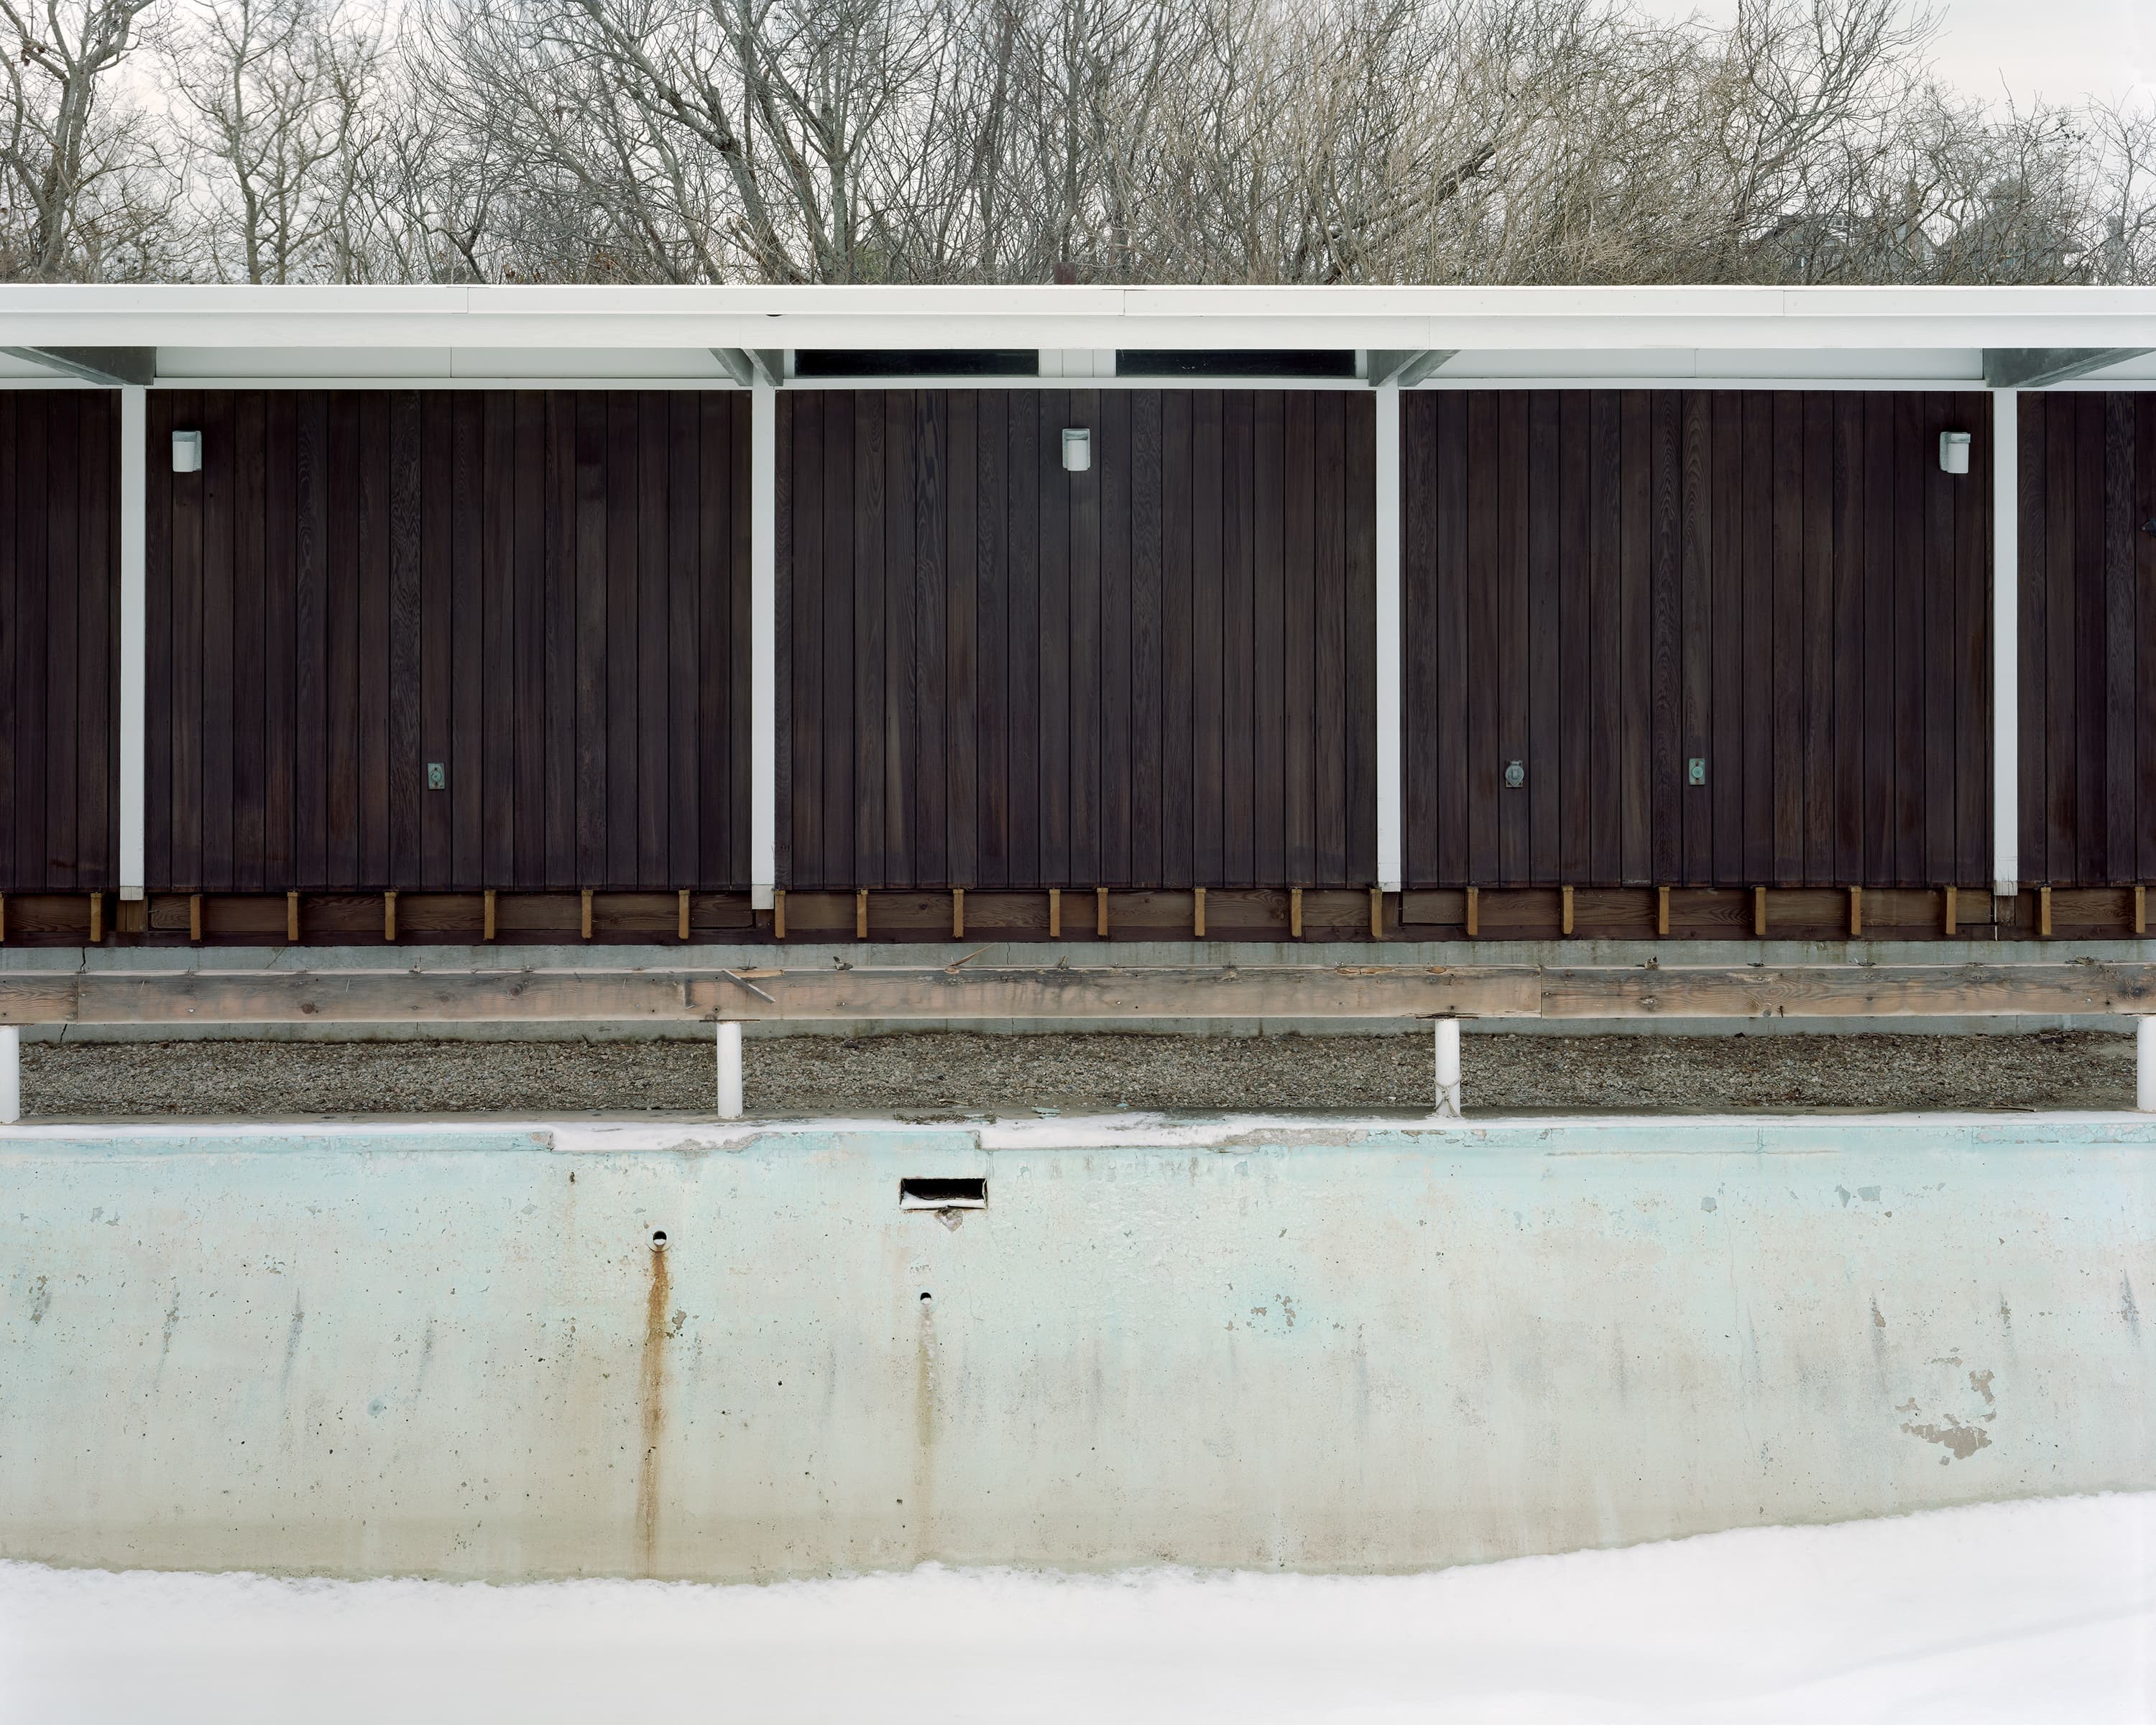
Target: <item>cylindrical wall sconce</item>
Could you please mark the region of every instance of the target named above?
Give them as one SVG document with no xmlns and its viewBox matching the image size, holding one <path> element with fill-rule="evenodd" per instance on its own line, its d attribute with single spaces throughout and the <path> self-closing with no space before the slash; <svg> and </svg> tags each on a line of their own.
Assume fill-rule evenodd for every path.
<svg viewBox="0 0 2156 1725">
<path fill-rule="evenodd" d="M 1091 470 L 1090 429 L 1080 428 L 1065 428 L 1062 432 L 1062 454 L 1064 469 L 1070 472 L 1082 472 Z"/>
<path fill-rule="evenodd" d="M 199 471 L 202 465 L 202 432 L 192 430 L 174 430 L 172 439 L 172 471 L 177 474 L 187 474 Z"/>
<path fill-rule="evenodd" d="M 1938 459 L 1941 470 L 1948 475 L 1965 475 L 1969 472 L 1971 434 L 1960 431 L 1946 431 L 1940 434 Z"/>
</svg>

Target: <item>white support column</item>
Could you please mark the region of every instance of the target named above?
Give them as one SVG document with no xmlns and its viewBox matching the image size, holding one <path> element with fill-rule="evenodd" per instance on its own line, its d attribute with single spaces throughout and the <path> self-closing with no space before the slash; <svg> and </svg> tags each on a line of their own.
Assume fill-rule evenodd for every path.
<svg viewBox="0 0 2156 1725">
<path fill-rule="evenodd" d="M 2018 891 L 2020 869 L 2018 846 L 2019 797 L 2018 771 L 2018 396 L 2013 388 L 1993 391 L 1993 487 L 1992 615 L 1993 650 L 1993 843 L 1994 893 L 2004 896 Z"/>
<path fill-rule="evenodd" d="M 0 1026 L 0 1125 L 13 1125 L 20 1120 L 20 1029 L 14 1026 Z"/>
<path fill-rule="evenodd" d="M 2137 1067 L 2137 1107 L 2139 1111 L 2156 1113 L 2156 1016 L 2143 1016 L 2138 1020 L 2136 1039 Z"/>
<path fill-rule="evenodd" d="M 1441 1018 L 1435 1021 L 1435 1115 L 1440 1117 L 1456 1119 L 1462 1117 L 1460 1024 L 1456 1019 Z"/>
<path fill-rule="evenodd" d="M 1404 801 L 1403 798 L 1401 531 L 1400 507 L 1400 408 L 1399 388 L 1388 384 L 1376 389 L 1376 539 L 1377 873 L 1382 891 L 1399 891 L 1404 878 Z"/>
<path fill-rule="evenodd" d="M 117 874 L 120 899 L 141 900 L 146 885 L 145 845 L 146 665 L 146 390 L 129 385 L 121 390 L 119 534 L 120 569 L 118 646 L 119 783 Z"/>
<path fill-rule="evenodd" d="M 716 1027 L 716 1106 L 719 1117 L 726 1120 L 740 1119 L 743 1112 L 742 1026 L 737 1022 L 720 1022 Z"/>
<path fill-rule="evenodd" d="M 752 578 L 751 716 L 752 789 L 750 870 L 753 907 L 771 908 L 774 903 L 776 839 L 777 665 L 776 661 L 776 403 L 773 386 L 760 380 L 752 389 Z"/>
</svg>

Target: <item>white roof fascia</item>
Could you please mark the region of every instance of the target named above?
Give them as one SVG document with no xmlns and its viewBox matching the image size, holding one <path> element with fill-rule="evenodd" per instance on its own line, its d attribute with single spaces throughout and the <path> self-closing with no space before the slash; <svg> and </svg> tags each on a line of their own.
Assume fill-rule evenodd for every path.
<svg viewBox="0 0 2156 1725">
<path fill-rule="evenodd" d="M 143 346 L 259 352 L 290 347 L 353 351 L 355 374 L 368 372 L 364 351 L 471 350 L 587 355 L 624 349 L 796 348 L 1360 348 L 1595 353 L 2032 347 L 2156 347 L 2156 288 L 1397 287 L 316 286 L 0 285 L 0 346 Z"/>
</svg>

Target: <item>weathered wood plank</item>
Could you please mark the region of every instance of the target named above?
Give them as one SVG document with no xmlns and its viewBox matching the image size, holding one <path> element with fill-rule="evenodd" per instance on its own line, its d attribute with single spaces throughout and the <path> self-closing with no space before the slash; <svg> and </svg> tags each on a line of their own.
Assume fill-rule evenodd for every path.
<svg viewBox="0 0 2156 1725">
<path fill-rule="evenodd" d="M 1712 968 L 1281 966 L 1211 968 L 1042 967 L 764 968 L 744 974 L 699 969 L 138 973 L 0 975 L 0 1023 L 39 1024 L 653 1020 L 826 1021 L 865 1018 L 929 1022 L 988 1018 L 1260 1017 L 1723 1018 L 2116 1014 L 2156 1006 L 2156 964 L 2032 964 Z M 675 908 L 667 895 L 648 895 L 661 921 Z"/>
</svg>

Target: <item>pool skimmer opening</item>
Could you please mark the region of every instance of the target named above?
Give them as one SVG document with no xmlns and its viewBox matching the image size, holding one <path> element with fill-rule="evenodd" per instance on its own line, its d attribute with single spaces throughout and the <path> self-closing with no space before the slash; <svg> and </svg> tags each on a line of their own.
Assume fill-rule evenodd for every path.
<svg viewBox="0 0 2156 1725">
<path fill-rule="evenodd" d="M 942 1211 L 986 1209 L 988 1205 L 987 1182 L 984 1178 L 906 1178 L 901 1180 L 900 1209 Z"/>
</svg>

